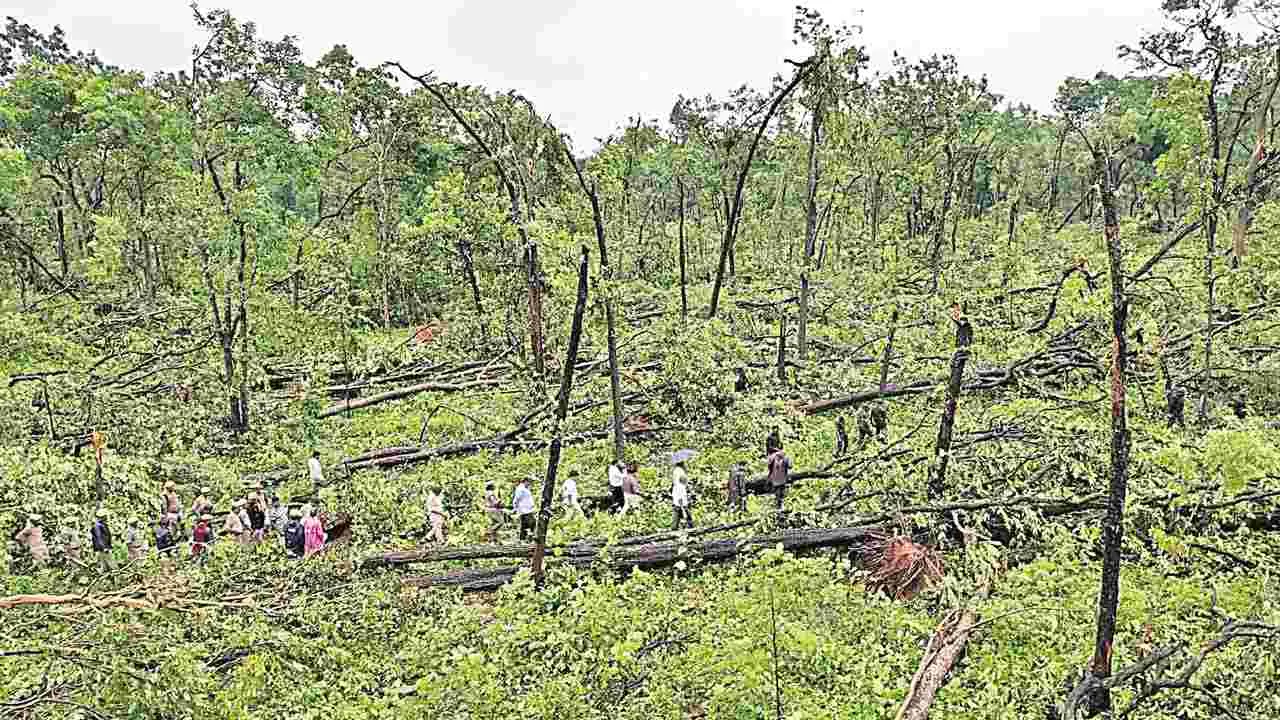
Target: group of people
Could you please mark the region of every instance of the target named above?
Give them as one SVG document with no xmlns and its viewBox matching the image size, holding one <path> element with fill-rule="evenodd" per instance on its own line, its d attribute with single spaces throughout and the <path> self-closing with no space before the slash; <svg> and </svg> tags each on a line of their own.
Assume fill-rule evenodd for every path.
<svg viewBox="0 0 1280 720">
<path fill-rule="evenodd" d="M 215 530 L 215 512 L 210 487 L 203 487 L 185 512 L 174 481 L 165 483 L 160 512 L 151 530 L 155 552 L 162 557 L 176 556 L 180 542 L 188 542 L 190 557 L 203 562 L 211 544 L 221 538 L 247 547 L 263 542 L 269 535 L 278 534 L 289 557 L 308 557 L 319 551 L 327 541 L 321 509 L 308 503 L 287 508 L 274 492 L 265 492 L 261 483 L 255 483 L 221 515 L 221 526 Z M 489 520 L 486 538 L 493 543 L 510 517 L 515 517 L 520 541 L 529 541 L 536 528 L 536 510 L 529 477 L 519 480 L 509 505 L 500 497 L 494 480 L 486 481 L 483 508 Z M 642 498 L 635 462 L 618 461 L 607 466 L 608 495 L 606 509 L 622 517 L 638 511 Z M 779 429 L 775 425 L 765 441 L 766 478 L 781 512 L 787 487 L 791 480 L 791 461 L 783 449 Z M 695 527 L 691 507 L 694 501 L 685 461 L 677 460 L 672 465 L 669 495 L 674 529 Z M 42 517 L 33 511 L 13 540 L 26 547 L 35 565 L 48 565 L 51 556 L 43 534 Z M 99 508 L 88 536 L 100 570 L 109 571 L 114 542 L 106 509 Z M 433 486 L 426 496 L 426 510 L 430 526 L 429 539 L 445 544 L 448 517 L 441 488 Z M 74 510 L 62 527 L 60 542 L 65 559 L 74 565 L 84 566 L 82 535 L 75 529 Z M 750 490 L 742 462 L 731 467 L 726 494 L 730 508 L 742 512 Z M 571 470 L 560 488 L 560 502 L 570 515 L 585 515 L 578 487 L 579 471 Z M 140 560 L 146 553 L 146 534 L 137 516 L 128 520 L 124 540 L 130 562 Z M 324 483 L 317 452 L 308 459 L 309 475 L 315 484 Z M 847 450 L 848 440 L 841 417 L 837 429 L 837 456 Z M 195 519 L 189 537 L 183 523 L 187 517 Z"/>
<path fill-rule="evenodd" d="M 509 505 L 499 494 L 495 481 L 489 480 L 485 484 L 482 506 L 488 519 L 486 541 L 497 542 L 500 530 L 514 517 L 520 541 L 529 541 L 536 528 L 536 507 L 530 484 L 534 478 L 523 478 L 516 485 Z M 637 511 L 644 496 L 639 485 L 636 464 L 619 461 L 608 465 L 607 472 L 609 493 L 605 509 L 622 517 Z M 783 510 L 786 488 L 791 481 L 792 462 L 782 447 L 779 429 L 774 426 L 766 441 L 765 459 L 767 478 L 779 510 Z M 695 527 L 691 508 L 694 498 L 685 461 L 679 460 L 672 464 L 669 498 L 672 511 L 672 526 L 675 530 Z M 445 531 L 449 516 L 445 509 L 442 489 L 433 486 L 427 494 L 426 511 L 430 523 L 429 540 L 440 543 L 446 543 Z M 729 507 L 737 511 L 744 511 L 749 488 L 744 465 L 738 462 L 730 470 L 726 494 Z M 560 488 L 560 503 L 570 517 L 577 515 L 585 516 L 578 487 L 580 472 L 576 469 L 569 472 Z"/>
<path fill-rule="evenodd" d="M 203 486 L 190 505 L 184 508 L 175 482 L 165 482 L 160 502 L 160 510 L 148 533 L 138 516 L 131 517 L 125 525 L 124 542 L 128 559 L 134 563 L 147 555 L 147 534 L 151 536 L 155 553 L 163 559 L 178 556 L 180 544 L 187 543 L 191 558 L 203 563 L 211 545 L 220 540 L 235 542 L 243 546 L 252 546 L 264 541 L 271 535 L 279 535 L 288 557 L 308 557 L 322 549 L 327 539 L 321 509 L 309 503 L 287 508 L 274 492 L 265 492 L 261 483 L 252 484 L 242 497 L 234 498 L 217 527 L 211 489 Z M 110 526 L 110 513 L 104 508 L 98 507 L 88 536 L 98 569 L 104 573 L 110 570 L 116 540 Z M 32 511 L 13 539 L 28 551 L 34 564 L 42 568 L 51 562 L 49 546 L 44 537 L 43 516 Z M 75 512 L 73 508 L 63 521 L 58 541 L 65 561 L 76 566 L 85 566 L 83 535 L 76 529 Z M 194 521 L 188 534 L 185 524 L 188 518 Z"/>
</svg>

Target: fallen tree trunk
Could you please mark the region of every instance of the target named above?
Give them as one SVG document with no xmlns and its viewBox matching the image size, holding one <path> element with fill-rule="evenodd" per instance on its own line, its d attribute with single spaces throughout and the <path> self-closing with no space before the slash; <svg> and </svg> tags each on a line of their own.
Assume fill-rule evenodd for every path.
<svg viewBox="0 0 1280 720">
<path fill-rule="evenodd" d="M 484 544 L 450 547 L 432 547 L 403 551 L 394 551 L 368 557 L 360 562 L 361 568 L 372 568 L 442 561 L 488 559 L 524 559 L 530 557 L 534 547 L 534 543 L 514 543 L 510 544 Z M 567 544 L 547 547 L 555 555 L 571 557 L 588 557 L 599 553 L 601 549 L 611 544 L 615 547 L 624 547 L 676 540 L 729 531 L 755 525 L 755 519 L 681 531 L 675 531 L 639 536 L 619 538 L 615 541 L 604 538 L 586 539 Z"/>
<path fill-rule="evenodd" d="M 328 406 L 317 415 L 317 420 L 341 414 L 347 411 L 359 409 L 381 403 L 413 396 L 425 392 L 459 392 L 478 388 L 499 386 L 502 380 L 479 380 L 463 383 L 454 384 L 433 382 L 423 383 L 394 390 L 364 398 L 345 401 Z"/>
<path fill-rule="evenodd" d="M 680 561 L 699 562 L 721 562 L 734 559 L 750 550 L 781 545 L 787 552 L 801 552 L 820 548 L 847 547 L 883 534 L 883 528 L 858 526 L 826 529 L 810 528 L 739 539 L 708 540 L 696 543 L 667 542 L 633 546 L 613 552 L 607 562 L 599 563 L 599 553 L 561 559 L 556 566 L 586 569 L 598 566 L 613 572 L 625 572 L 636 568 L 651 569 L 670 566 Z M 489 569 L 469 569 L 436 576 L 413 576 L 404 578 L 404 583 L 416 587 L 458 587 L 467 592 L 496 590 L 509 581 L 524 565 Z"/>
<path fill-rule="evenodd" d="M 948 616 L 931 637 L 927 648 L 914 675 L 907 695 L 897 715 L 897 720 L 927 720 L 932 703 L 937 693 L 948 679 L 948 675 L 963 653 L 977 621 L 977 614 L 969 608 L 962 611 L 954 611 Z"/>
<path fill-rule="evenodd" d="M 516 431 L 511 431 L 487 438 L 458 442 L 434 448 L 415 449 L 411 452 L 373 457 L 366 459 L 344 461 L 343 465 L 350 471 L 372 468 L 389 468 L 414 464 L 437 458 L 454 457 L 489 450 L 536 450 L 549 446 L 551 439 L 520 440 L 517 436 L 528 428 L 521 428 Z M 613 430 L 607 429 L 574 434 L 563 439 L 563 445 L 581 444 L 593 440 L 610 437 Z M 664 432 L 690 430 L 685 427 L 660 427 L 624 430 L 626 438 L 634 438 Z"/>
</svg>

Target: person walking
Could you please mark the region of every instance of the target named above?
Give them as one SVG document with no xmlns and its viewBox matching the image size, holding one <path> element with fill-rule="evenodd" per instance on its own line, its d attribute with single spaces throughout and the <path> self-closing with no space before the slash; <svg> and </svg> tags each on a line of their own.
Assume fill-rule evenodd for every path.
<svg viewBox="0 0 1280 720">
<path fill-rule="evenodd" d="M 528 540 L 528 535 L 535 530 L 535 514 L 533 497 L 529 487 L 529 482 L 527 478 L 521 480 L 514 493 L 513 502 L 513 511 L 519 522 L 519 540 L 524 541 Z"/>
<path fill-rule="evenodd" d="M 438 486 L 428 491 L 426 507 L 431 527 L 430 539 L 441 544 L 446 544 L 445 527 L 448 517 L 445 511 L 441 490 Z"/>
<path fill-rule="evenodd" d="M 673 530 L 679 530 L 682 524 L 693 529 L 694 525 L 689 506 L 690 502 L 689 491 L 687 483 L 687 474 L 684 463 L 680 462 L 676 464 L 672 471 L 672 488 L 671 495 L 673 510 Z"/>
<path fill-rule="evenodd" d="M 49 561 L 49 551 L 43 538 L 42 517 L 37 513 L 30 513 L 24 527 L 14 536 L 14 540 L 27 549 L 36 567 L 41 568 L 47 565 Z"/>
<path fill-rule="evenodd" d="M 171 480 L 164 483 L 164 491 L 162 499 L 165 512 L 181 515 L 181 502 L 178 494 L 176 490 L 176 483 Z"/>
<path fill-rule="evenodd" d="M 631 463 L 628 467 L 623 479 L 623 489 L 624 503 L 620 515 L 624 516 L 629 512 L 633 512 L 638 511 L 639 503 L 643 496 L 638 483 L 637 472 L 637 467 L 635 463 Z"/>
<path fill-rule="evenodd" d="M 320 551 L 323 547 L 325 540 L 323 525 L 317 516 L 318 510 L 313 508 L 310 515 L 304 518 L 302 522 L 305 537 L 304 552 L 304 557 L 309 557 Z"/>
<path fill-rule="evenodd" d="M 737 512 L 745 511 L 746 505 L 745 470 L 741 462 L 737 462 L 732 465 L 729 471 L 726 487 L 727 505 L 730 510 Z"/>
<path fill-rule="evenodd" d="M 505 523 L 506 516 L 503 504 L 493 481 L 486 481 L 483 503 L 485 512 L 488 518 L 489 524 L 486 539 L 490 542 L 498 542 L 498 533 Z"/>
<path fill-rule="evenodd" d="M 256 497 L 249 502 L 247 510 L 249 522 L 249 526 L 252 536 L 252 542 L 255 544 L 261 541 L 265 536 L 266 524 L 266 515 L 258 499 Z"/>
<path fill-rule="evenodd" d="M 849 440 L 845 424 L 844 416 L 840 415 L 837 419 L 836 426 L 836 433 L 834 457 L 839 459 L 847 453 Z"/>
<path fill-rule="evenodd" d="M 96 519 L 91 530 L 91 537 L 92 547 L 95 554 L 100 572 L 104 574 L 111 570 L 110 555 L 113 545 L 112 536 L 106 520 L 107 516 L 106 510 L 100 508 L 96 514 Z"/>
<path fill-rule="evenodd" d="M 137 562 L 143 558 L 145 553 L 145 543 L 139 519 L 135 516 L 130 518 L 129 522 L 126 528 L 125 540 L 128 559 L 132 562 Z"/>
<path fill-rule="evenodd" d="M 242 501 L 237 499 L 233 502 L 232 507 L 224 518 L 221 535 L 228 538 L 238 540 L 242 540 L 245 532 L 245 525 L 241 518 L 240 513 Z"/>
<path fill-rule="evenodd" d="M 80 529 L 82 526 L 75 516 L 75 508 L 70 508 L 60 532 L 60 543 L 65 559 L 75 565 L 83 567 L 84 563 L 82 555 L 83 543 L 82 533 Z"/>
<path fill-rule="evenodd" d="M 237 514 L 242 528 L 243 528 L 238 538 L 239 543 L 243 546 L 252 545 L 252 535 L 251 522 L 248 510 L 248 501 L 245 499 L 240 499 L 235 502 L 238 504 Z"/>
<path fill-rule="evenodd" d="M 300 509 L 295 508 L 288 511 L 288 521 L 282 534 L 287 556 L 291 558 L 301 558 L 305 551 L 305 531 L 300 521 L 301 513 Z"/>
<path fill-rule="evenodd" d="M 779 427 L 775 425 L 772 427 L 770 432 L 766 439 L 765 456 L 769 457 L 782 446 Z"/>
<path fill-rule="evenodd" d="M 161 513 L 156 519 L 155 525 L 153 529 L 153 537 L 157 553 L 162 557 L 167 557 L 173 554 L 177 542 L 167 518 L 167 514 Z M 200 516 L 196 516 L 198 528 Z"/>
<path fill-rule="evenodd" d="M 577 481 L 579 474 L 578 470 L 571 470 L 561 487 L 561 500 L 567 510 L 567 517 L 572 517 L 575 512 L 580 516 L 585 517 L 585 513 L 580 503 Z"/>
<path fill-rule="evenodd" d="M 608 466 L 608 477 L 610 496 L 610 503 L 609 508 L 610 512 L 616 513 L 621 511 L 625 503 L 623 488 L 623 483 L 625 476 L 625 468 L 623 462 L 619 460 Z"/>
<path fill-rule="evenodd" d="M 767 467 L 768 473 L 768 480 L 775 496 L 777 510 L 782 511 L 784 507 L 784 498 L 787 485 L 790 481 L 791 461 L 781 446 L 776 451 L 769 456 Z"/>
<path fill-rule="evenodd" d="M 213 512 L 213 504 L 210 498 L 211 490 L 209 486 L 205 486 L 200 489 L 200 492 L 193 501 L 190 510 L 192 517 L 198 518 L 202 515 Z"/>
<path fill-rule="evenodd" d="M 212 528 L 213 516 L 207 513 L 200 516 L 196 526 L 193 530 L 191 546 L 191 556 L 201 563 L 205 561 L 208 545 L 213 539 L 213 533 Z"/>
<path fill-rule="evenodd" d="M 310 478 L 314 487 L 321 487 L 324 483 L 323 470 L 319 458 L 319 452 L 314 450 L 311 456 L 307 461 Z"/>
<path fill-rule="evenodd" d="M 288 521 L 288 509 L 281 503 L 278 495 L 272 494 L 270 501 L 270 507 L 267 513 L 268 530 L 283 533 Z"/>
</svg>

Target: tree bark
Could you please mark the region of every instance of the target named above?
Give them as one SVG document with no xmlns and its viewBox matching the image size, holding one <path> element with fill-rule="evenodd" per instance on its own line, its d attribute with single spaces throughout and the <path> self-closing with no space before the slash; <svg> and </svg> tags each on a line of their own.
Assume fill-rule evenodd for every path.
<svg viewBox="0 0 1280 720">
<path fill-rule="evenodd" d="M 953 312 L 953 320 L 956 326 L 956 348 L 951 360 L 951 367 L 946 399 L 937 437 L 935 452 L 928 485 L 928 499 L 932 501 L 941 498 L 945 490 L 945 478 L 950 456 L 956 410 L 962 389 L 963 375 L 969 355 L 969 347 L 972 342 L 973 330 L 969 321 L 958 307 Z"/>
<path fill-rule="evenodd" d="M 535 533 L 535 546 L 531 561 L 532 573 L 539 584 L 544 580 L 543 563 L 545 552 L 546 536 L 552 513 L 552 502 L 563 441 L 562 434 L 563 424 L 568 412 L 568 405 L 582 332 L 588 293 L 589 256 L 587 248 L 582 246 L 577 289 L 577 297 L 557 405 L 546 475 L 542 489 L 540 510 Z"/>
<path fill-rule="evenodd" d="M 725 275 L 726 268 L 736 239 L 736 230 L 741 211 L 744 186 L 756 151 L 767 126 L 787 96 L 797 87 L 816 65 L 815 61 L 811 59 L 800 64 L 798 70 L 791 81 L 775 98 L 757 127 L 752 141 L 738 173 L 735 192 L 730 204 L 727 200 L 728 209 L 725 233 L 722 243 L 717 271 L 713 284 L 708 317 L 715 317 L 718 310 L 719 298 Z"/>
<path fill-rule="evenodd" d="M 932 703 L 956 663 L 962 656 L 977 621 L 977 614 L 969 608 L 949 615 L 932 636 L 911 683 L 910 689 L 897 715 L 897 720 L 927 720 Z"/>
<path fill-rule="evenodd" d="M 1112 654 L 1118 606 L 1124 507 L 1127 489 L 1129 442 L 1126 413 L 1127 319 L 1127 301 L 1121 239 L 1119 233 L 1118 220 L 1107 160 L 1099 149 L 1092 148 L 1096 176 L 1098 180 L 1104 215 L 1104 229 L 1108 253 L 1111 285 L 1112 325 L 1112 360 L 1110 384 L 1111 410 L 1110 483 L 1106 514 L 1102 526 L 1103 565 L 1099 597 L 1094 649 L 1087 675 L 1099 680 L 1109 677 L 1112 670 Z M 1090 715 L 1110 709 L 1110 691 L 1100 686 L 1089 698 Z"/>
<path fill-rule="evenodd" d="M 616 548 L 608 562 L 601 564 L 601 568 L 614 572 L 626 572 L 636 568 L 649 569 L 671 566 L 678 562 L 723 562 L 733 560 L 752 550 L 782 546 L 783 550 L 793 553 L 832 547 L 847 547 L 875 537 L 884 528 L 872 527 L 809 528 L 738 539 L 709 540 L 693 543 L 671 542 Z M 417 587 L 459 587 L 465 591 L 493 591 L 510 581 L 523 566 L 518 565 L 498 568 L 469 569 L 433 577 L 406 577 L 403 583 Z M 593 553 L 585 556 L 564 558 L 559 565 L 589 570 L 598 563 L 598 555 Z"/>
</svg>

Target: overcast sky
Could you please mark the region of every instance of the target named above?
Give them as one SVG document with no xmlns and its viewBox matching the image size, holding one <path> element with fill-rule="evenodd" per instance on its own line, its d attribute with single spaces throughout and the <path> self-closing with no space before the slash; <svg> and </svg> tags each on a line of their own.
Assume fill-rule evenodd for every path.
<svg viewBox="0 0 1280 720">
<path fill-rule="evenodd" d="M 676 95 L 720 94 L 745 82 L 760 87 L 784 67 L 784 57 L 800 57 L 791 44 L 792 11 L 797 1 L 821 11 L 829 21 L 859 24 L 874 70 L 887 70 L 894 49 L 912 59 L 937 52 L 956 54 L 962 72 L 989 77 L 994 91 L 1047 112 L 1058 82 L 1069 75 L 1090 76 L 1102 68 L 1119 74 L 1130 69 L 1116 59 L 1116 46 L 1134 41 L 1159 24 L 1158 0 L 1079 0 L 1072 2 L 1037 0 L 864 0 L 860 3 L 819 0 L 427 0 L 411 3 L 383 0 L 337 3 L 291 0 L 225 0 L 201 3 L 203 8 L 226 7 L 239 19 L 257 22 L 262 37 L 297 36 L 309 61 L 336 44 L 345 43 L 362 65 L 397 59 L 414 71 L 433 69 L 441 79 L 523 92 L 585 151 L 636 113 L 665 122 Z M 111 64 L 150 72 L 187 67 L 192 46 L 200 41 L 185 0 L 7 0 L 4 12 L 46 30 L 60 23 L 75 48 L 93 48 Z"/>
</svg>

